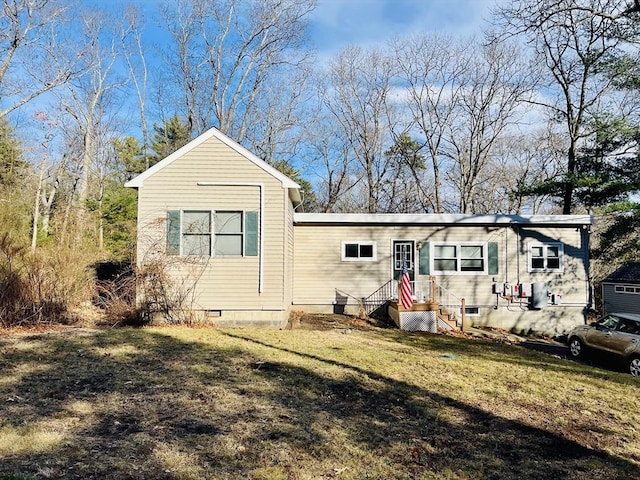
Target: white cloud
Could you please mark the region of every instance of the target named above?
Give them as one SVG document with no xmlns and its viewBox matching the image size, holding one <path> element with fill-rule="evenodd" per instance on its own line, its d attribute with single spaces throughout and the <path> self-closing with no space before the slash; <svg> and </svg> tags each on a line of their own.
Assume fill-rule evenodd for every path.
<svg viewBox="0 0 640 480">
<path fill-rule="evenodd" d="M 414 33 L 440 31 L 462 36 L 480 33 L 490 16 L 492 7 L 496 4 L 496 0 L 318 0 L 317 8 L 311 18 L 312 40 L 321 57 L 328 57 L 346 45 L 355 44 L 364 46 L 386 43 L 392 36 L 402 36 Z M 502 3 L 509 0 L 497 0 Z"/>
</svg>

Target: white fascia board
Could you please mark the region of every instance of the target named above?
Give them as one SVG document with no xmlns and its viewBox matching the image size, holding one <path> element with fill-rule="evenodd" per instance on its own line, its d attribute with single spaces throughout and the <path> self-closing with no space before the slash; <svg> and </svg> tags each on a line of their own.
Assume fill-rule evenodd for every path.
<svg viewBox="0 0 640 480">
<path fill-rule="evenodd" d="M 281 182 L 283 188 L 297 190 L 301 187 L 292 180 L 236 142 L 234 141 L 214 127 L 208 130 L 185 145 L 175 152 L 132 179 L 125 183 L 125 187 L 136 188 L 141 188 L 145 180 L 172 163 L 176 160 L 212 137 L 216 138 L 269 174 Z M 296 198 L 296 192 L 290 192 L 294 199 Z M 297 197 L 301 197 L 298 191 Z"/>
<path fill-rule="evenodd" d="M 478 214 L 350 214 L 325 213 L 294 213 L 294 224 L 364 224 L 395 225 L 502 225 L 549 225 L 560 226 L 564 225 L 581 226 L 593 224 L 593 216 L 587 215 L 528 215 Z"/>
</svg>

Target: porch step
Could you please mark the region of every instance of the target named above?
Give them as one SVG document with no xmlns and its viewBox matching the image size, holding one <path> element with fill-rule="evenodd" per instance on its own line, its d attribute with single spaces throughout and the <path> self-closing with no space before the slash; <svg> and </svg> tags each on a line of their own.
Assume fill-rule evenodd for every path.
<svg viewBox="0 0 640 480">
<path fill-rule="evenodd" d="M 451 313 L 440 307 L 437 311 L 437 316 L 441 323 L 444 324 L 444 328 L 459 330 L 458 322 L 455 316 Z"/>
</svg>

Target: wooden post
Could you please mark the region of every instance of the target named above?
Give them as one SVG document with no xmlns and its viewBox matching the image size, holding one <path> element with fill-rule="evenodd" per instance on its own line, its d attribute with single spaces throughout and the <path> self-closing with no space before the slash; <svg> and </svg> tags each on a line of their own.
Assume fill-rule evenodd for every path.
<svg viewBox="0 0 640 480">
<path fill-rule="evenodd" d="M 430 278 L 431 288 L 431 301 L 436 304 L 438 303 L 437 294 L 437 290 L 436 286 L 435 279 L 432 275 Z"/>
<path fill-rule="evenodd" d="M 462 298 L 461 301 L 461 331 L 464 332 L 465 330 L 466 310 L 466 302 L 464 298 Z"/>
</svg>

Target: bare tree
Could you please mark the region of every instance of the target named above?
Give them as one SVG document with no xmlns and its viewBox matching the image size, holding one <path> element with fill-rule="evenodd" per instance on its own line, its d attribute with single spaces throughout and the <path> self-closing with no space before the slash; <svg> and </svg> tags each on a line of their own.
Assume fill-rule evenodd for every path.
<svg viewBox="0 0 640 480">
<path fill-rule="evenodd" d="M 120 36 L 122 29 L 117 26 L 114 21 L 102 12 L 85 12 L 80 18 L 82 27 L 77 36 L 77 47 L 82 53 L 82 57 L 85 67 L 85 73 L 66 85 L 66 91 L 60 95 L 60 101 L 64 112 L 74 120 L 70 130 L 80 134 L 79 157 L 76 169 L 75 202 L 80 221 L 86 208 L 86 204 L 90 194 L 90 185 L 96 160 L 101 158 L 100 151 L 109 145 L 109 141 L 99 138 L 114 127 L 108 123 L 110 118 L 117 114 L 118 109 L 114 108 L 118 100 L 119 89 L 128 82 L 128 76 L 121 73 L 116 69 L 117 61 L 122 58 L 122 42 Z"/>
<path fill-rule="evenodd" d="M 199 24 L 205 14 L 204 0 L 178 0 L 174 3 L 166 3 L 161 12 L 164 24 L 172 39 L 170 46 L 164 48 L 161 53 L 166 70 L 166 74 L 160 77 L 157 83 L 162 92 L 157 95 L 156 102 L 162 109 L 167 101 L 172 101 L 174 105 L 174 110 L 168 113 L 172 116 L 177 112 L 181 113 L 189 128 L 190 135 L 202 133 L 209 126 L 208 121 L 210 105 L 204 101 L 205 91 L 207 86 L 203 76 L 204 58 L 206 54 L 200 32 Z"/>
<path fill-rule="evenodd" d="M 215 0 L 180 0 L 163 10 L 164 23 L 173 40 L 172 48 L 164 54 L 171 78 L 166 79 L 172 83 L 182 108 L 176 109 L 186 120 L 193 134 L 198 134 L 213 125 L 239 142 L 248 144 L 271 160 L 280 155 L 283 134 L 291 130 L 297 122 L 293 120 L 295 111 L 305 98 L 301 94 L 305 83 L 296 76 L 310 64 L 311 56 L 303 44 L 306 30 L 306 18 L 315 6 L 315 0 L 230 0 L 223 2 Z"/>
<path fill-rule="evenodd" d="M 468 69 L 469 59 L 465 52 L 466 46 L 450 36 L 438 34 L 424 34 L 394 40 L 390 46 L 396 59 L 401 83 L 407 86 L 407 105 L 420 135 L 425 140 L 425 146 L 431 161 L 433 179 L 434 213 L 443 212 L 442 195 L 443 189 L 442 176 L 443 150 L 448 144 L 447 136 L 456 111 L 456 105 L 459 100 L 464 84 L 463 77 Z"/>
<path fill-rule="evenodd" d="M 148 79 L 148 69 L 146 59 L 146 53 L 143 45 L 139 13 L 132 8 L 125 13 L 126 24 L 125 29 L 121 36 L 123 42 L 122 53 L 130 72 L 130 77 L 133 84 L 138 102 L 142 140 L 143 158 L 146 169 L 150 167 L 149 156 L 149 139 L 146 108 Z"/>
<path fill-rule="evenodd" d="M 332 114 L 324 109 L 320 103 L 318 110 L 312 117 L 314 128 L 308 129 L 306 133 L 310 156 L 308 170 L 315 180 L 315 192 L 320 212 L 334 212 L 349 211 L 344 209 L 345 201 L 354 185 L 352 170 L 355 160 L 348 142 L 340 128 L 337 126 Z M 320 96 L 324 95 L 325 91 L 324 85 L 319 84 Z"/>
<path fill-rule="evenodd" d="M 366 51 L 359 47 L 352 46 L 345 49 L 330 64 L 328 88 L 324 103 L 340 126 L 354 158 L 359 166 L 362 181 L 366 190 L 366 204 L 363 209 L 370 213 L 386 210 L 386 206 L 381 203 L 383 185 L 389 172 L 390 163 L 384 154 L 385 146 L 391 143 L 390 133 L 393 129 L 395 113 L 390 97 L 392 91 L 393 65 L 390 58 L 382 51 L 373 49 Z"/>
<path fill-rule="evenodd" d="M 462 80 L 462 86 L 450 126 L 448 142 L 449 146 L 443 154 L 453 162 L 453 167 L 448 174 L 459 195 L 458 210 L 462 213 L 476 213 L 480 210 L 476 204 L 477 186 L 483 175 L 484 169 L 490 164 L 495 144 L 508 128 L 520 120 L 523 113 L 522 107 L 524 102 L 531 99 L 536 78 L 516 47 L 512 45 L 489 44 L 468 50 L 469 66 Z"/>
<path fill-rule="evenodd" d="M 484 212 L 497 212 L 511 214 L 541 214 L 554 213 L 556 207 L 549 194 L 542 192 L 532 192 L 530 186 L 539 182 L 556 178 L 562 173 L 562 153 L 566 146 L 563 137 L 557 133 L 543 128 L 533 128 L 529 127 L 519 132 L 510 132 L 503 136 L 495 143 L 492 156 L 477 184 L 475 199 L 476 210 Z"/>
<path fill-rule="evenodd" d="M 109 17 L 103 12 L 93 11 L 85 11 L 78 17 L 80 21 L 74 36 L 74 43 L 68 45 L 67 55 L 76 55 L 83 66 L 83 73 L 65 85 L 63 90 L 57 91 L 60 111 L 64 114 L 59 123 L 59 129 L 64 139 L 65 157 L 69 160 L 65 174 L 70 176 L 64 187 L 71 193 L 66 198 L 67 202 L 64 208 L 61 238 L 65 238 L 71 232 L 71 240 L 78 242 L 83 234 L 90 231 L 93 224 L 87 222 L 88 218 L 85 214 L 89 205 L 87 200 L 93 200 L 92 187 L 97 186 L 93 192 L 99 194 L 100 179 L 95 175 L 100 171 L 99 165 L 103 150 L 110 142 L 103 136 L 112 134 L 116 127 L 108 122 L 120 112 L 122 88 L 128 81 L 127 72 L 118 68 L 118 62 L 122 62 L 122 29 L 114 19 Z M 79 229 L 70 232 L 73 212 Z M 100 234 L 96 227 L 96 237 Z"/>
<path fill-rule="evenodd" d="M 245 131 L 245 144 L 262 159 L 271 164 L 284 160 L 293 163 L 300 157 L 299 151 L 305 135 L 305 125 L 312 125 L 314 112 L 307 105 L 311 97 L 310 93 L 310 80 L 312 76 L 309 68 L 301 65 L 296 71 L 292 71 L 290 76 L 280 76 L 266 80 L 264 86 L 270 93 L 261 96 L 255 99 L 255 109 Z"/>
<path fill-rule="evenodd" d="M 46 92 L 68 81 L 74 70 L 72 63 L 57 55 L 58 39 L 56 34 L 64 20 L 61 2 L 46 0 L 0 0 L 0 119 Z"/>
<path fill-rule="evenodd" d="M 611 78 L 603 74 L 602 67 L 619 46 L 621 41 L 616 37 L 616 20 L 630 9 L 637 8 L 637 4 L 631 6 L 618 0 L 515 0 L 508 5 L 496 9 L 497 16 L 508 36 L 523 36 L 535 52 L 549 74 L 548 97 L 539 99 L 538 103 L 548 108 L 551 117 L 562 121 L 569 142 L 566 154 L 565 180 L 562 195 L 563 214 L 571 213 L 574 202 L 574 186 L 570 179 L 576 172 L 578 165 L 577 153 L 581 142 L 589 133 L 586 129 L 591 117 L 601 108 L 612 86 Z"/>
</svg>

